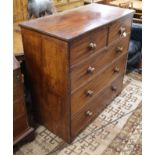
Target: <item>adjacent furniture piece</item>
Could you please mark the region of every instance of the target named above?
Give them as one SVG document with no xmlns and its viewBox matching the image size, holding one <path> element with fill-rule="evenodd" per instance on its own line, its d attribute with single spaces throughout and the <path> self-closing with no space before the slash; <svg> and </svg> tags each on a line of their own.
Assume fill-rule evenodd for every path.
<svg viewBox="0 0 155 155">
<path fill-rule="evenodd" d="M 13 63 L 14 61 L 13 65 L 14 69 L 13 67 L 13 144 L 14 146 L 27 140 L 30 140 L 34 138 L 34 129 L 29 125 L 28 118 L 25 105 L 24 91 L 23 87 L 22 76 L 20 70 L 20 66 L 18 62 L 14 56 Z"/>
<path fill-rule="evenodd" d="M 20 55 L 24 55 L 23 46 L 22 40 L 20 27 L 17 25 L 20 23 L 14 23 L 13 26 L 13 54 L 16 56 Z"/>
<path fill-rule="evenodd" d="M 28 19 L 28 13 L 27 8 L 28 0 L 13 0 L 13 21 L 14 23 L 17 22 L 23 21 Z"/>
<path fill-rule="evenodd" d="M 126 66 L 127 55 L 132 19 L 134 12 L 135 11 L 126 9 L 93 3 L 89 5 L 84 6 L 55 15 L 27 22 L 21 23 L 21 29 L 26 63 L 29 77 L 30 77 L 33 104 L 35 108 L 36 118 L 38 122 L 44 125 L 54 133 L 62 138 L 69 143 L 73 141 L 76 137 L 90 122 L 94 120 L 97 116 L 122 90 L 123 77 L 125 72 Z"/>
<path fill-rule="evenodd" d="M 130 8 L 135 10 L 135 12 L 133 20 L 135 23 L 142 23 L 142 1 L 140 0 L 115 0 L 108 3 L 111 5 L 116 6 L 124 8 Z"/>
<path fill-rule="evenodd" d="M 56 8 L 58 12 L 66 10 L 73 8 L 74 8 L 84 5 L 84 0 L 54 0 L 54 3 Z"/>
<path fill-rule="evenodd" d="M 142 24 L 133 23 L 132 25 L 131 36 L 129 44 L 128 55 L 127 67 L 129 71 L 136 69 L 140 67 L 141 70 L 142 51 Z"/>
<path fill-rule="evenodd" d="M 85 5 L 86 4 L 95 3 L 102 4 L 106 4 L 114 0 L 84 0 Z"/>
</svg>

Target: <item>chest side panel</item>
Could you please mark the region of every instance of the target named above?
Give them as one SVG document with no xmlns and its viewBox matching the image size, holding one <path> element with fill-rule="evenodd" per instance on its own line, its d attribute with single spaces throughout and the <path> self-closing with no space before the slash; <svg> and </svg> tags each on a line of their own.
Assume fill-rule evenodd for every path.
<svg viewBox="0 0 155 155">
<path fill-rule="evenodd" d="M 39 33 L 24 29 L 22 29 L 22 35 L 26 62 L 28 73 L 30 78 L 33 102 L 35 110 L 35 115 L 38 121 L 39 122 L 49 128 L 51 131 L 67 141 L 71 140 L 70 139 L 70 118 L 69 120 L 70 115 L 69 88 L 69 78 L 68 55 L 68 43 L 54 38 L 39 34 Z"/>
</svg>

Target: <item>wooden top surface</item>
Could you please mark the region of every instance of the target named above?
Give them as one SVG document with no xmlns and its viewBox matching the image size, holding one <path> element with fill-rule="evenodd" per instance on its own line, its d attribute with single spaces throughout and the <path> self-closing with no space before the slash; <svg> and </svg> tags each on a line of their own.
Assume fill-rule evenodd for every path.
<svg viewBox="0 0 155 155">
<path fill-rule="evenodd" d="M 21 36 L 20 27 L 17 25 L 20 23 L 14 23 L 13 26 L 13 52 L 15 56 L 20 55 L 24 53 L 23 50 L 22 37 Z"/>
<path fill-rule="evenodd" d="M 23 47 L 21 33 L 19 32 L 14 31 L 13 34 L 13 51 L 15 55 L 21 54 L 25 53 L 23 51 Z"/>
<path fill-rule="evenodd" d="M 109 6 L 101 4 L 92 3 L 92 4 L 87 5 L 76 8 L 52 15 L 33 20 L 28 21 L 21 24 L 19 25 L 22 27 L 26 27 L 45 34 L 59 38 L 63 40 L 70 40 L 78 36 L 91 30 L 101 26 L 107 24 L 112 21 L 116 20 L 122 17 L 134 12 L 133 10 L 125 9 L 112 6 Z"/>
</svg>

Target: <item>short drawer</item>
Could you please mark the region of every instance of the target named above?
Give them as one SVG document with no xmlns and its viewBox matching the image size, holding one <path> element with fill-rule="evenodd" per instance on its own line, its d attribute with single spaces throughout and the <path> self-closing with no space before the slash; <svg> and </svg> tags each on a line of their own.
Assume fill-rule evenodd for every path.
<svg viewBox="0 0 155 155">
<path fill-rule="evenodd" d="M 107 43 L 107 37 L 108 29 L 107 27 L 103 27 L 96 30 L 94 30 L 74 40 L 70 43 L 70 55 L 71 65 L 73 65 L 79 62 L 85 58 L 88 58 L 92 54 L 100 49 L 105 47 Z"/>
<path fill-rule="evenodd" d="M 86 84 L 81 87 L 71 95 L 71 111 L 72 115 L 76 114 L 77 112 L 91 100 L 106 86 L 108 82 L 117 77 L 125 72 L 126 60 L 127 54 L 126 54 L 120 58 L 117 60 L 116 60 L 111 64 L 105 70 L 99 74 L 94 78 L 86 83 Z"/>
<path fill-rule="evenodd" d="M 71 68 L 71 87 L 72 91 L 73 91 L 79 87 L 84 83 L 87 81 L 92 79 L 97 73 L 105 68 L 107 64 L 111 63 L 114 60 L 120 56 L 127 52 L 128 48 L 128 46 L 129 36 L 124 39 L 122 39 L 118 41 L 106 49 L 100 52 L 96 55 L 82 63 L 78 65 Z"/>
<path fill-rule="evenodd" d="M 130 17 L 125 17 L 127 18 L 122 18 L 112 23 L 109 27 L 109 34 L 108 41 L 108 45 L 114 41 L 120 38 L 124 38 L 128 36 L 129 35 L 130 35 L 131 28 L 132 18 Z"/>
<path fill-rule="evenodd" d="M 72 126 L 71 128 L 72 136 L 75 137 L 91 122 L 92 122 L 101 111 L 106 108 L 106 106 L 110 104 L 113 99 L 121 92 L 123 84 L 123 76 L 119 76 L 118 78 L 111 82 L 107 84 L 107 86 L 101 92 L 98 96 L 97 96 L 78 113 L 77 113 L 75 117 L 72 117 Z"/>
</svg>

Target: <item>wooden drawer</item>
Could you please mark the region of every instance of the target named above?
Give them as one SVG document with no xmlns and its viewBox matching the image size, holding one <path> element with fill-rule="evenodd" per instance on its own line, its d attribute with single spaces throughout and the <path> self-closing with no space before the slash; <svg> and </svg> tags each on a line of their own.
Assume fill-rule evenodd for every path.
<svg viewBox="0 0 155 155">
<path fill-rule="evenodd" d="M 13 71 L 13 119 L 15 119 L 20 116 L 24 114 L 25 112 L 25 104 L 24 100 L 25 100 L 24 96 L 24 92 L 23 94 L 24 90 L 22 81 L 22 77 L 21 74 L 20 69 L 17 69 Z"/>
<path fill-rule="evenodd" d="M 93 120 L 94 120 L 97 115 L 109 104 L 110 104 L 113 99 L 121 92 L 122 88 L 123 76 L 119 76 L 119 77 L 110 83 L 102 90 L 100 94 L 99 94 L 86 106 L 74 117 L 72 117 L 72 123 L 71 132 L 73 137 L 74 137 L 80 132 Z M 114 88 L 116 89 L 113 89 Z"/>
<path fill-rule="evenodd" d="M 24 92 L 23 94 L 24 89 L 22 84 L 20 80 L 19 82 L 14 85 L 13 92 L 14 90 L 13 95 L 13 101 L 15 101 L 20 98 L 22 98 L 24 101 Z M 21 92 L 21 90 L 22 90 L 22 91 Z"/>
<path fill-rule="evenodd" d="M 126 18 L 122 18 L 112 23 L 109 27 L 109 33 L 108 44 L 109 44 L 114 41 L 120 38 L 124 38 L 128 35 L 130 35 L 131 28 L 132 18 L 130 18 L 124 17 Z"/>
<path fill-rule="evenodd" d="M 71 42 L 70 47 L 70 53 L 71 65 L 73 65 L 79 62 L 85 58 L 86 58 L 90 57 L 93 53 L 98 51 L 100 49 L 105 47 L 107 42 L 107 35 L 108 29 L 107 27 L 103 27 L 96 30 L 94 30 L 86 34 L 81 37 L 79 37 Z"/>
<path fill-rule="evenodd" d="M 124 73 L 125 71 L 126 60 L 127 54 L 126 54 L 120 58 L 112 63 L 108 68 L 94 78 L 72 94 L 71 97 L 71 114 L 73 115 L 77 113 L 81 108 L 87 104 L 87 102 L 88 102 L 93 99 L 96 95 L 98 93 L 104 88 L 109 81 L 119 76 L 119 75 Z"/>
<path fill-rule="evenodd" d="M 25 104 L 24 91 L 22 80 L 22 76 L 20 70 L 20 68 L 15 68 L 14 66 L 13 75 L 13 109 L 13 143 L 14 147 L 18 142 L 18 144 L 24 142 L 24 140 L 29 139 L 27 138 L 32 138 L 34 137 L 33 133 L 34 129 L 29 126 L 28 121 L 26 108 Z M 15 59 L 14 60 L 15 62 Z"/>
<path fill-rule="evenodd" d="M 114 59 L 127 52 L 128 48 L 128 46 L 129 36 L 124 39 L 122 39 L 118 41 L 112 45 L 107 49 L 104 50 L 100 52 L 96 55 L 89 59 L 78 65 L 73 67 L 71 70 L 71 87 L 72 91 L 76 90 L 77 89 L 88 80 L 90 80 L 100 71 L 105 68 L 107 64 L 111 63 Z"/>
<path fill-rule="evenodd" d="M 25 110 L 25 106 L 24 99 L 22 98 L 17 98 L 16 101 L 13 101 L 13 119 L 15 119 L 20 116 L 26 113 Z"/>
<path fill-rule="evenodd" d="M 22 134 L 29 128 L 26 115 L 24 113 L 22 116 L 18 117 L 18 118 L 13 120 L 13 136 L 14 140 Z"/>
</svg>

